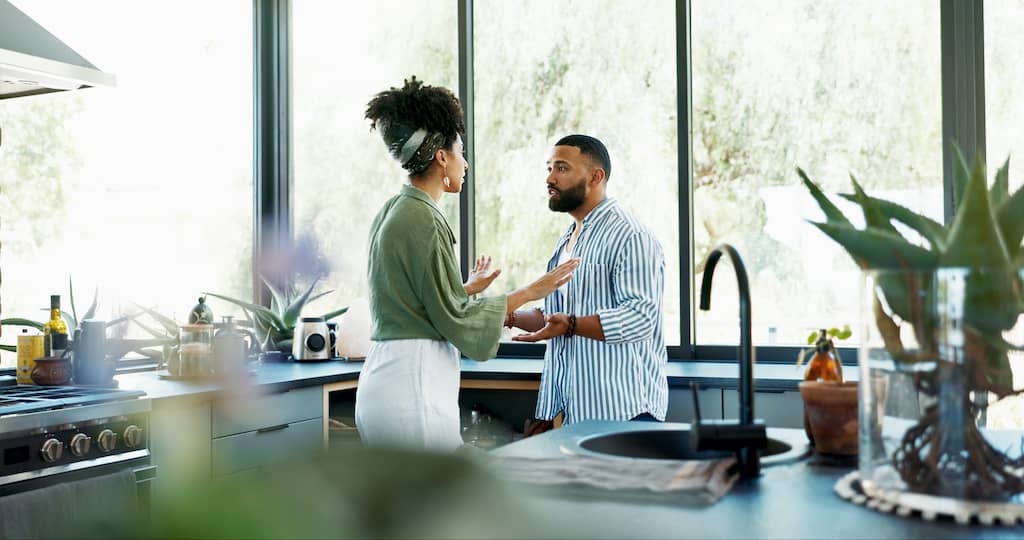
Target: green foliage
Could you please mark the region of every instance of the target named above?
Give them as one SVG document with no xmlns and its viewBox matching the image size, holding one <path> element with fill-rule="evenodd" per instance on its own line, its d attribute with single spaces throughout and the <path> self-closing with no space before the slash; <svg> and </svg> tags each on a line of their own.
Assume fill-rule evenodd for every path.
<svg viewBox="0 0 1024 540">
<path fill-rule="evenodd" d="M 334 290 L 312 294 L 318 280 L 314 280 L 304 292 L 294 298 L 275 287 L 266 277 L 260 276 L 272 294 L 271 308 L 219 294 L 207 292 L 203 294 L 229 302 L 242 308 L 249 322 L 255 329 L 263 349 L 276 348 L 283 351 L 290 351 L 295 326 L 305 305 L 329 294 Z M 347 312 L 348 308 L 344 307 L 326 313 L 322 315 L 325 320 L 330 320 Z"/>
<path fill-rule="evenodd" d="M 826 330 L 826 334 L 831 338 L 841 340 L 845 340 L 852 336 L 852 332 L 849 325 L 844 325 L 841 330 L 835 327 L 830 328 Z M 812 345 L 817 341 L 819 333 L 818 331 L 812 331 L 807 338 L 807 344 Z"/>
<path fill-rule="evenodd" d="M 954 188 L 959 203 L 954 220 L 947 228 L 896 204 L 867 196 L 854 179 L 854 195 L 845 197 L 860 205 L 867 227 L 856 230 L 801 169 L 796 172 L 826 215 L 826 222 L 813 224 L 842 246 L 863 269 L 895 270 L 880 275 L 878 284 L 883 297 L 896 315 L 914 325 L 916 335 L 924 350 L 919 356 L 905 355 L 898 335 L 884 330 L 892 326 L 892 321 L 878 321 L 888 348 L 897 360 L 911 361 L 938 357 L 932 338 L 937 323 L 923 304 L 936 293 L 932 275 L 947 268 L 968 271 L 965 284 L 963 320 L 968 341 L 975 344 L 984 360 L 975 367 L 983 371 L 973 378 L 987 390 L 1004 396 L 1012 390 L 1012 376 L 1007 355 L 1008 347 L 1001 334 L 1014 326 L 1022 310 L 1022 284 L 1017 265 L 1024 225 L 1024 187 L 1008 195 L 1008 159 L 999 170 L 991 189 L 986 186 L 984 162 L 979 155 L 969 171 L 959 149 L 955 147 Z M 901 222 L 920 234 L 930 245 L 925 249 L 904 236 L 893 226 L 893 221 Z M 876 319 L 886 316 L 876 308 Z"/>
<path fill-rule="evenodd" d="M 78 316 L 75 304 L 72 277 L 69 276 L 68 282 L 69 288 L 68 300 L 71 308 L 71 312 L 61 310 L 61 317 L 67 327 L 69 336 L 72 337 L 79 325 L 79 321 L 94 318 L 98 303 L 98 288 L 94 290 L 93 301 L 80 320 Z M 7 318 L 0 320 L 0 326 L 28 326 L 42 332 L 46 323 L 24 318 Z M 106 322 L 106 329 L 132 320 L 140 314 L 136 313 L 119 317 Z M 0 345 L 0 350 L 11 352 L 16 352 L 17 348 L 15 345 Z M 43 311 L 50 311 L 44 307 Z M 129 348 L 125 352 L 133 349 Z"/>
<path fill-rule="evenodd" d="M 22 318 L 6 318 L 4 319 L 0 319 L 0 327 L 5 326 L 26 326 L 34 328 L 40 331 L 43 329 L 43 323 L 40 322 Z M 0 350 L 15 353 L 17 349 L 16 345 L 8 345 L 4 344 L 0 346 Z"/>
</svg>

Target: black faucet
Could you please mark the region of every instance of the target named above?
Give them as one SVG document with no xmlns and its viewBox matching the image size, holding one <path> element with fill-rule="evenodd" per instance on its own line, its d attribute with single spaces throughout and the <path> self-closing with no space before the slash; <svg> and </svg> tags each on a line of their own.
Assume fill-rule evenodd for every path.
<svg viewBox="0 0 1024 540">
<path fill-rule="evenodd" d="M 728 255 L 736 273 L 739 290 L 740 330 L 739 361 L 739 422 L 701 422 L 697 403 L 696 384 L 691 384 L 695 403 L 696 422 L 691 432 L 691 444 L 695 450 L 728 450 L 736 452 L 741 476 L 745 478 L 756 477 L 761 473 L 758 451 L 767 447 L 766 429 L 762 421 L 754 419 L 754 396 L 753 353 L 751 339 L 751 307 L 748 277 L 742 260 L 736 249 L 728 244 L 720 244 L 710 253 L 705 262 L 701 290 L 700 310 L 709 311 L 712 280 L 715 268 L 723 255 Z"/>
</svg>

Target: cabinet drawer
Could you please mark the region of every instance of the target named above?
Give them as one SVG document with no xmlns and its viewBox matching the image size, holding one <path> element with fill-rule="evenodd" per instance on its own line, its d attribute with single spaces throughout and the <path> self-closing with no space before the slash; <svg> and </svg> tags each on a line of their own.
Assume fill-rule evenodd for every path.
<svg viewBox="0 0 1024 540">
<path fill-rule="evenodd" d="M 317 455 L 323 448 L 322 428 L 322 418 L 308 420 L 272 427 L 267 430 L 252 431 L 212 440 L 212 476 L 226 475 L 243 470 L 284 460 Z"/>
<path fill-rule="evenodd" d="M 274 394 L 254 395 L 243 398 L 215 402 L 212 411 L 212 438 L 227 436 L 323 416 L 323 404 L 322 389 L 319 385 Z"/>
</svg>

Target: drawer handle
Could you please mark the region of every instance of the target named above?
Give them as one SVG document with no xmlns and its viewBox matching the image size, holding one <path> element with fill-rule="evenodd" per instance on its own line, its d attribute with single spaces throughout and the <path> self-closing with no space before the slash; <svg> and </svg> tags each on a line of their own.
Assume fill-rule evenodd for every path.
<svg viewBox="0 0 1024 540">
<path fill-rule="evenodd" d="M 283 424 L 279 425 L 257 429 L 257 434 L 260 434 L 272 432 L 279 431 L 289 427 L 289 424 Z"/>
</svg>

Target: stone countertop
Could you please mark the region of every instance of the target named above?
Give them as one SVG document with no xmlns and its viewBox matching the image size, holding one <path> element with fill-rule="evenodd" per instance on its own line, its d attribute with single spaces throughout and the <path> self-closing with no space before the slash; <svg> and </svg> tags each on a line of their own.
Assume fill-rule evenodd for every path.
<svg viewBox="0 0 1024 540">
<path fill-rule="evenodd" d="M 861 538 L 1021 538 L 1023 528 L 961 526 L 950 520 L 929 522 L 916 517 L 901 517 L 876 511 L 844 501 L 833 492 L 834 483 L 853 468 L 826 464 L 817 457 L 794 463 L 765 467 L 758 479 L 738 483 L 719 501 L 709 506 L 674 506 L 668 503 L 636 503 L 605 497 L 580 498 L 542 490 L 529 500 L 537 509 L 565 517 L 566 532 L 585 531 L 588 537 L 624 538 L 652 537 L 673 538 Z M 611 431 L 650 429 L 650 424 L 635 422 L 582 422 L 516 442 L 493 451 L 498 455 L 521 457 L 554 457 L 566 455 L 561 446 L 570 448 L 584 436 Z M 769 437 L 779 433 L 801 431 L 769 428 Z M 658 428 L 671 427 L 685 428 L 687 424 L 661 424 Z"/>
<path fill-rule="evenodd" d="M 362 362 L 352 362 L 329 361 L 330 362 L 280 363 L 264 363 L 253 371 L 246 382 L 248 387 L 256 387 L 266 393 L 310 386 L 322 385 L 334 382 L 357 379 Z M 120 389 L 135 389 L 144 391 L 150 399 L 159 399 L 175 397 L 198 396 L 219 392 L 225 389 L 225 385 L 220 381 L 204 379 L 194 380 L 171 379 L 161 375 L 156 370 L 136 373 L 122 374 L 115 376 Z"/>
<path fill-rule="evenodd" d="M 248 381 L 249 385 L 271 392 L 357 379 L 364 362 L 329 361 L 325 362 L 306 362 L 264 363 L 254 370 Z M 144 391 L 152 399 L 187 396 L 196 396 L 224 390 L 223 383 L 212 380 L 185 380 L 164 378 L 156 371 L 119 374 L 115 377 L 121 389 L 136 389 Z M 670 386 L 686 387 L 690 381 L 698 381 L 705 387 L 737 388 L 738 367 L 734 364 L 719 362 L 669 362 L 666 368 Z M 543 364 L 542 359 L 522 359 L 502 358 L 483 362 L 462 359 L 462 377 L 466 379 L 487 380 L 539 380 Z M 795 391 L 802 374 L 801 370 L 790 364 L 755 364 L 756 389 L 760 391 Z"/>
</svg>

